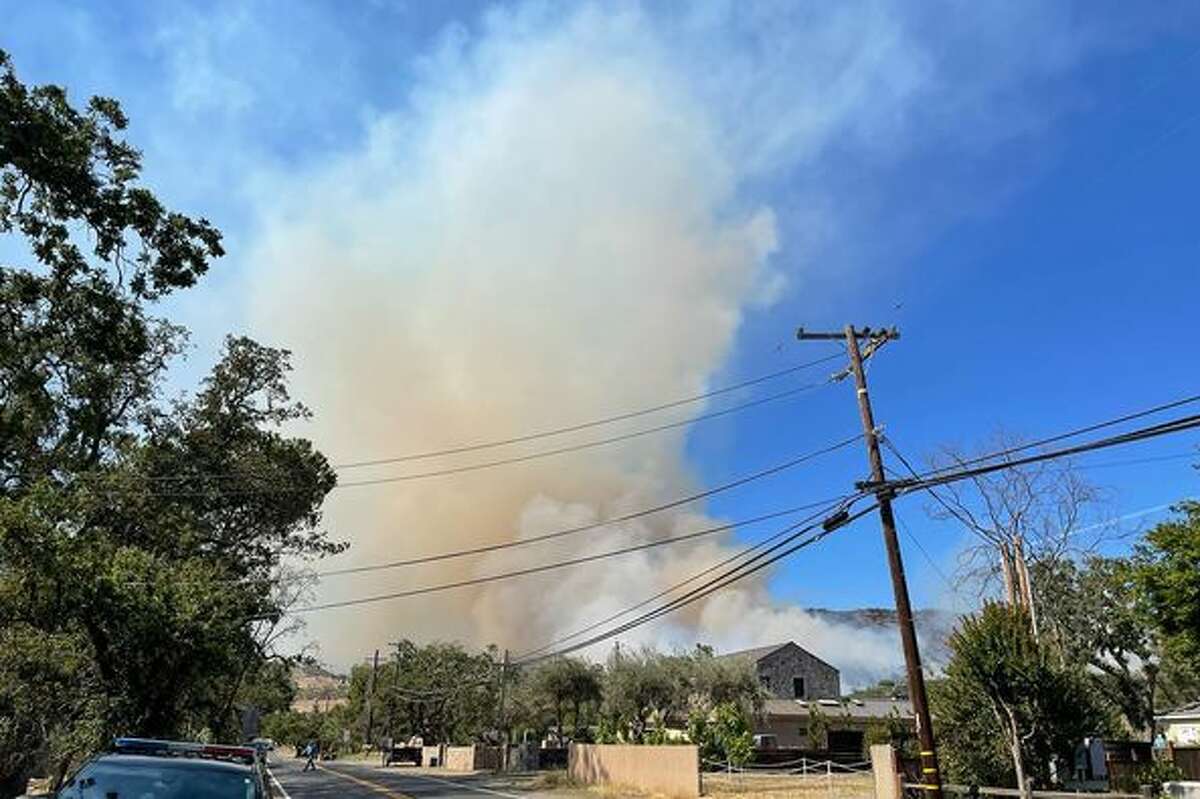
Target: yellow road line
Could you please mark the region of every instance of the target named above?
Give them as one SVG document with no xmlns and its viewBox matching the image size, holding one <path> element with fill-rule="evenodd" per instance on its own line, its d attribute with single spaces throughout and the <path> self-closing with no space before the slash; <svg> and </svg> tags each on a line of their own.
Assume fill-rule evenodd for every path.
<svg viewBox="0 0 1200 799">
<path fill-rule="evenodd" d="M 392 799 L 415 799 L 411 795 L 395 791 L 383 784 L 359 778 L 327 766 L 323 766 L 319 768 L 325 772 L 344 778 Z"/>
</svg>

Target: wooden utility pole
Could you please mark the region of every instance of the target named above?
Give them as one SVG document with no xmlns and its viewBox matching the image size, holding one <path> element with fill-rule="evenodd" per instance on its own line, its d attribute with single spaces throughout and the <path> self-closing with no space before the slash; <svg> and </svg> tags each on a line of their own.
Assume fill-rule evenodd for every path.
<svg viewBox="0 0 1200 799">
<path fill-rule="evenodd" d="M 366 719 L 365 742 L 369 747 L 373 742 L 373 720 L 374 706 L 373 702 L 377 678 L 380 652 L 376 649 L 373 656 L 372 669 L 366 699 Z"/>
<path fill-rule="evenodd" d="M 501 745 L 500 770 L 504 772 L 508 771 L 509 749 L 509 731 L 506 714 L 507 680 L 510 658 L 509 650 L 505 649 L 500 669 L 499 726 Z"/>
<path fill-rule="evenodd" d="M 882 530 L 893 585 L 898 625 L 906 663 L 909 693 L 913 706 L 921 753 L 922 777 L 921 784 L 927 799 L 942 799 L 941 781 L 924 679 L 910 601 L 891 503 L 893 492 L 887 488 L 877 431 L 870 402 L 859 342 L 860 338 L 868 341 L 868 356 L 889 340 L 899 339 L 896 329 L 873 331 L 869 328 L 858 330 L 848 324 L 842 333 L 812 333 L 799 328 L 796 336 L 802 340 L 831 340 L 844 339 L 850 362 L 849 373 L 854 377 L 858 403 L 871 472 L 871 480 L 878 503 Z"/>
<path fill-rule="evenodd" d="M 395 647 L 394 671 L 392 683 L 393 699 L 388 704 L 388 721 L 387 738 L 390 746 L 395 746 L 397 742 L 393 739 L 395 728 L 395 715 L 396 705 L 399 700 L 401 654 L 404 641 L 389 642 L 389 646 Z"/>
</svg>

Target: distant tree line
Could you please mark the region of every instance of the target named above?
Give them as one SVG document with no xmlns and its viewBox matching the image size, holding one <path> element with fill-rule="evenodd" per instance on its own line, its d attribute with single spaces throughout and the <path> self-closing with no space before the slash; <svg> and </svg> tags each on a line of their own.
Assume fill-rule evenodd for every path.
<svg viewBox="0 0 1200 799">
<path fill-rule="evenodd" d="M 328 746 L 340 748 L 341 729 L 349 731 L 351 748 L 388 739 L 400 744 L 417 737 L 428 743 L 517 742 L 564 746 L 572 742 L 668 743 L 686 738 L 701 745 L 707 758 L 743 762 L 752 749 L 751 718 L 761 707 L 764 695 L 750 662 L 716 658 L 706 646 L 689 653 L 666 654 L 650 649 L 615 649 L 604 664 L 573 657 L 555 657 L 527 667 L 509 667 L 504 677 L 505 702 L 500 703 L 501 669 L 494 648 L 471 654 L 458 644 L 437 643 L 422 645 L 403 640 L 392 657 L 381 663 L 372 683 L 372 665 L 355 665 L 349 677 L 349 703 L 322 714 L 277 713 L 264 720 L 264 733 L 288 743 L 319 737 Z M 368 720 L 373 728 L 367 741 Z"/>
</svg>

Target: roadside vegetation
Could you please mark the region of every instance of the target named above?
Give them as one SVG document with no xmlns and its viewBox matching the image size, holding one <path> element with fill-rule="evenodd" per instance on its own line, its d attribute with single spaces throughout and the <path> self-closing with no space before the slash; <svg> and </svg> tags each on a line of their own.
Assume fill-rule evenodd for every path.
<svg viewBox="0 0 1200 799">
<path fill-rule="evenodd" d="M 1102 506 L 1104 495 L 1069 461 L 1051 465 L 1017 468 L 976 480 L 967 488 L 937 491 L 930 504 L 931 515 L 961 524 L 979 543 L 966 549 L 955 577 L 958 590 L 974 593 L 983 604 L 980 610 L 963 618 L 949 641 L 951 656 L 943 676 L 930 686 L 943 771 L 950 781 L 977 785 L 1046 786 L 1070 777 L 1075 747 L 1084 736 L 1099 735 L 1112 739 L 1152 741 L 1155 713 L 1200 696 L 1200 504 L 1186 500 L 1174 508 L 1172 517 L 1150 529 L 1124 558 L 1103 554 L 1112 526 L 1085 522 Z"/>
<path fill-rule="evenodd" d="M 327 461 L 308 441 L 281 433 L 282 426 L 305 419 L 309 411 L 288 393 L 289 354 L 243 337 L 229 336 L 214 367 L 193 390 L 181 393 L 168 376 L 187 350 L 187 331 L 161 315 L 164 301 L 198 284 L 223 254 L 221 233 L 205 219 L 169 210 L 140 180 L 141 154 L 121 137 L 128 121 L 116 100 L 96 96 L 79 109 L 59 87 L 24 85 L 5 54 L 0 52 L 0 231 L 15 262 L 0 264 L 0 797 L 20 794 L 33 771 L 56 778 L 112 736 L 126 734 L 195 739 L 240 739 L 242 707 L 286 707 L 291 689 L 273 644 L 286 629 L 283 611 L 303 589 L 303 582 L 280 576 L 284 559 L 315 558 L 341 550 L 322 528 L 320 506 L 336 479 Z"/>
<path fill-rule="evenodd" d="M 682 743 L 685 728 L 689 739 L 700 745 L 704 758 L 744 763 L 752 753 L 751 720 L 765 698 L 750 663 L 716 658 L 706 646 L 689 653 L 666 654 L 650 649 L 614 651 L 604 665 L 578 658 L 556 657 L 528 667 L 507 670 L 503 713 L 499 703 L 501 673 L 495 651 L 472 654 L 456 644 L 419 645 L 405 640 L 398 645 L 397 656 L 380 664 L 372 693 L 372 666 L 356 665 L 349 676 L 349 703 L 321 713 L 276 712 L 263 719 L 264 734 L 284 744 L 318 739 L 326 751 L 359 751 L 368 741 L 374 746 L 387 737 L 399 744 L 410 739 L 461 744 L 480 742 L 497 743 L 506 732 L 510 741 L 565 746 L 571 742 Z M 350 733 L 349 744 L 343 742 L 343 729 Z M 369 716 L 372 728 L 369 740 L 366 727 Z"/>
</svg>

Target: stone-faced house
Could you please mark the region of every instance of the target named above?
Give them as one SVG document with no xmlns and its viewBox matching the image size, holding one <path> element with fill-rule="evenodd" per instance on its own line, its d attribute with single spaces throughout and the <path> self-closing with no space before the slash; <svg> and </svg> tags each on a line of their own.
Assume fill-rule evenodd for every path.
<svg viewBox="0 0 1200 799">
<path fill-rule="evenodd" d="M 839 670 L 791 641 L 727 654 L 719 657 L 746 661 L 752 664 L 760 682 L 768 695 L 761 712 L 753 722 L 756 744 L 763 748 L 821 749 L 844 754 L 862 753 L 864 735 L 869 725 L 895 715 L 910 729 L 915 723 L 910 701 L 894 699 L 842 699 Z"/>
<path fill-rule="evenodd" d="M 837 669 L 799 646 L 792 641 L 721 655 L 722 659 L 736 659 L 748 661 L 753 664 L 761 684 L 771 698 L 801 700 L 836 699 L 840 697 L 840 676 Z"/>
</svg>

